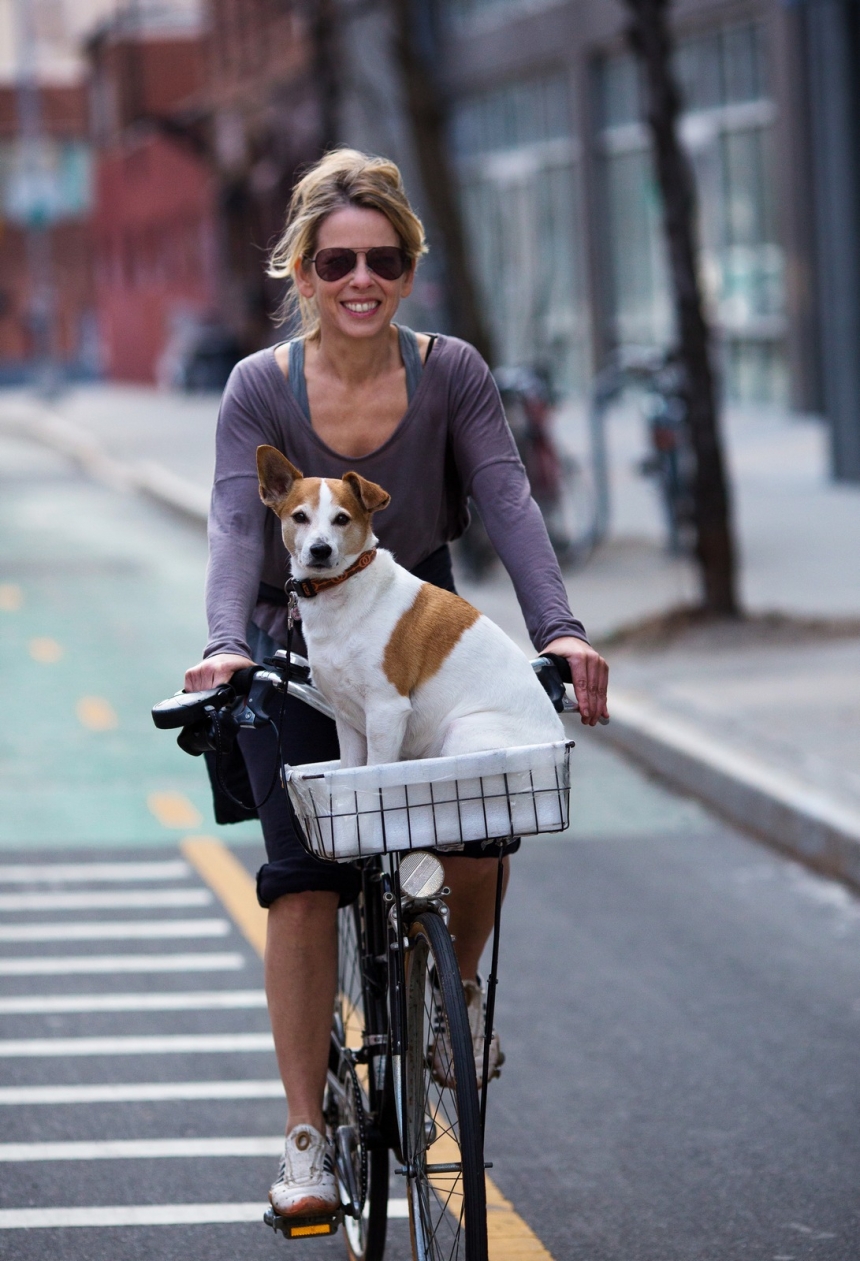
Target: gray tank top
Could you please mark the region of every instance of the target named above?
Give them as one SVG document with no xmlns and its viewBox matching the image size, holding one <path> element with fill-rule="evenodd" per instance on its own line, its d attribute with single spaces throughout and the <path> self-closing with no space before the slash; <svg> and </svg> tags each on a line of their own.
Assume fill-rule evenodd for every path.
<svg viewBox="0 0 860 1261">
<path fill-rule="evenodd" d="M 423 366 L 417 337 L 413 330 L 404 326 L 397 326 L 400 350 L 406 373 L 407 399 L 410 404 L 420 383 Z M 306 418 L 310 423 L 310 412 L 304 367 L 305 361 L 305 347 L 303 339 L 297 338 L 289 342 L 289 384 L 297 402 Z"/>
</svg>

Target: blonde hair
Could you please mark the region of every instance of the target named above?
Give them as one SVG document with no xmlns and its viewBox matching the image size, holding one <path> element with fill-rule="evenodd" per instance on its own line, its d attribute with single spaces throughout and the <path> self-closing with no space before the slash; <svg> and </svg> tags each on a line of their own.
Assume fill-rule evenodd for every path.
<svg viewBox="0 0 860 1261">
<path fill-rule="evenodd" d="M 289 287 L 278 314 L 278 323 L 284 323 L 298 310 L 304 335 L 312 337 L 318 333 L 319 321 L 314 300 L 301 297 L 293 284 L 296 266 L 313 257 L 321 224 L 333 212 L 346 206 L 357 206 L 379 211 L 389 220 L 412 267 L 427 249 L 423 225 L 409 203 L 398 166 L 392 161 L 348 148 L 339 148 L 329 152 L 304 174 L 294 188 L 289 205 L 285 229 L 270 255 L 267 273 L 270 277 L 287 280 Z"/>
</svg>

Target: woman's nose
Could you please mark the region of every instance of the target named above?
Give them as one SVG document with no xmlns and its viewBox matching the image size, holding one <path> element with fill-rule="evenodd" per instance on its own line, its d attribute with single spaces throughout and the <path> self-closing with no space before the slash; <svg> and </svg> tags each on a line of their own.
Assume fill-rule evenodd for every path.
<svg viewBox="0 0 860 1261">
<path fill-rule="evenodd" d="M 358 254 L 356 265 L 353 275 L 352 280 L 354 284 L 363 285 L 367 285 L 373 283 L 373 274 L 367 265 L 366 258 L 363 254 Z"/>
</svg>

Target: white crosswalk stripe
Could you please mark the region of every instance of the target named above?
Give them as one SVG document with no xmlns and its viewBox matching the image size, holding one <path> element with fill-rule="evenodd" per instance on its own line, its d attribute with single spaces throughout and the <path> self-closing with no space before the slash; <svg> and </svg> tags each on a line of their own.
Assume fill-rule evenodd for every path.
<svg viewBox="0 0 860 1261">
<path fill-rule="evenodd" d="M 282 1099 L 285 1092 L 280 1079 L 260 1080 L 245 1079 L 241 1080 L 221 1081 L 114 1083 L 88 1085 L 6 1087 L 0 1089 L 0 1106 L 66 1105 L 96 1103 L 147 1102 L 273 1098 Z"/>
<path fill-rule="evenodd" d="M 269 1137 L 244 1137 L 140 1140 L 113 1140 L 78 1142 L 62 1142 L 0 1143 L 0 1162 L 66 1161 L 103 1160 L 280 1156 L 284 1148 L 283 1134 Z"/>
<path fill-rule="evenodd" d="M 62 910 L 118 909 L 160 909 L 202 907 L 212 905 L 213 896 L 207 889 L 182 889 L 136 890 L 125 891 L 47 892 L 20 894 L 0 894 L 0 911 L 11 912 Z"/>
<path fill-rule="evenodd" d="M 72 1228 L 195 1225 L 261 1222 L 268 1204 L 250 1202 L 246 1203 L 219 1203 L 73 1207 L 54 1207 L 0 1210 L 0 1229 Z M 408 1218 L 408 1205 L 405 1199 L 389 1199 L 388 1206 L 388 1220 Z"/>
<path fill-rule="evenodd" d="M 27 1014 L 42 1015 L 68 1013 L 210 1010 L 264 1008 L 267 1004 L 264 990 L 224 990 L 165 993 L 121 993 L 70 995 L 32 995 L 0 999 L 0 1014 Z"/>
<path fill-rule="evenodd" d="M 34 864 L 0 864 L 0 883 L 39 884 L 167 881 L 186 879 L 192 875 L 192 868 L 184 861 L 179 859 L 166 861 L 53 864 L 49 862 Z"/>
<path fill-rule="evenodd" d="M 176 938 L 210 938 L 227 936 L 232 930 L 232 925 L 225 919 L 182 920 L 128 921 L 50 922 L 30 924 L 0 925 L 0 942 L 34 942 L 101 940 L 150 940 Z"/>
<path fill-rule="evenodd" d="M 0 994 L 0 1015 L 20 1019 L 15 1031 L 38 1033 L 52 1028 L 42 1018 L 100 1016 L 100 1024 L 82 1036 L 66 1036 L 67 1025 L 57 1022 L 57 1035 L 0 1039 L 0 1059 L 49 1062 L 49 1084 L 27 1083 L 0 1087 L 0 1108 L 11 1121 L 15 1109 L 71 1109 L 52 1114 L 50 1130 L 34 1119 L 22 1136 L 54 1135 L 59 1117 L 62 1130 L 47 1141 L 0 1142 L 0 1162 L 8 1185 L 15 1167 L 34 1167 L 27 1179 L 49 1177 L 47 1171 L 72 1162 L 101 1162 L 108 1171 L 119 1162 L 150 1161 L 147 1186 L 165 1186 L 158 1162 L 260 1159 L 271 1162 L 271 1176 L 283 1148 L 283 1134 L 217 1136 L 220 1105 L 264 1102 L 251 1115 L 275 1130 L 282 1124 L 285 1108 L 283 1085 L 277 1076 L 253 1077 L 250 1059 L 240 1064 L 248 1076 L 227 1080 L 104 1081 L 99 1071 L 67 1070 L 71 1081 L 63 1082 L 63 1061 L 103 1057 L 234 1055 L 239 1057 L 274 1052 L 271 1032 L 255 1030 L 267 1002 L 256 971 L 256 988 L 193 990 L 193 975 L 236 972 L 249 966 L 249 952 L 245 949 L 169 951 L 169 940 L 225 938 L 237 932 L 226 918 L 170 918 L 171 911 L 213 906 L 213 894 L 190 878 L 197 875 L 185 861 L 0 865 L 0 886 L 19 886 L 19 890 L 0 893 L 0 941 L 10 949 L 30 943 L 57 943 L 142 942 L 123 954 L 0 955 L 0 978 L 11 979 L 5 994 Z M 115 1176 L 109 1172 L 95 1204 L 0 1209 L 0 1231 L 260 1223 L 267 1205 L 257 1201 L 110 1205 Z M 161 1133 L 184 1129 L 181 1107 L 203 1102 L 211 1137 L 135 1137 L 135 1105 L 165 1106 L 158 1125 Z M 172 991 L 166 978 L 157 992 L 133 990 L 134 980 L 111 987 L 110 992 L 62 993 L 56 978 L 125 976 L 188 976 L 183 988 Z M 214 1012 L 201 1032 L 171 1032 L 184 1014 Z M 93 1118 L 106 1118 L 93 1138 L 77 1139 L 75 1119 L 86 1115 L 89 1135 Z M 235 1183 L 235 1192 L 265 1193 L 257 1172 Z M 52 912 L 105 912 L 106 916 L 56 921 Z M 229 1013 L 248 1012 L 238 1032 L 223 1028 Z M 407 1217 L 407 1201 L 395 1198 L 389 1205 L 390 1218 Z M 26 993 L 9 992 L 15 978 L 49 978 L 31 983 Z M 123 1016 L 138 1015 L 141 1034 L 125 1033 Z M 124 909 L 156 912 L 142 920 L 117 918 Z M 98 1111 L 98 1105 L 130 1105 L 126 1109 Z M 94 1106 L 92 1114 L 73 1110 Z M 202 1165 L 200 1188 L 207 1186 Z M 40 982 L 52 992 L 38 993 Z"/>
<path fill-rule="evenodd" d="M 221 953 L 178 954 L 103 955 L 44 957 L 0 958 L 0 976 L 94 974 L 172 972 L 204 972 L 238 970 L 246 966 L 245 956 L 236 952 Z"/>
<path fill-rule="evenodd" d="M 271 1033 L 240 1033 L 234 1034 L 152 1035 L 134 1036 L 22 1039 L 9 1039 L 0 1041 L 0 1058 L 90 1056 L 251 1052 L 269 1051 L 273 1049 Z"/>
</svg>

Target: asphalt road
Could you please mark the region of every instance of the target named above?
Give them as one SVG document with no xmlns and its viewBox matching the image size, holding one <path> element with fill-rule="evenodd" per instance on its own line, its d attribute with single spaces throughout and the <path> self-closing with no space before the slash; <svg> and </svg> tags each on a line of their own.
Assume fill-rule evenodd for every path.
<svg viewBox="0 0 860 1261">
<path fill-rule="evenodd" d="M 287 1245 L 252 1218 L 277 1165 L 269 1149 L 285 1119 L 267 1039 L 258 958 L 195 873 L 178 865 L 181 837 L 200 832 L 230 840 L 251 872 L 261 857 L 255 828 L 215 829 L 200 768 L 148 725 L 148 706 L 175 688 L 201 643 L 202 543 L 196 531 L 117 491 L 93 486 L 41 451 L 0 443 L 0 624 L 3 636 L 0 789 L 0 1255 L 19 1261 L 58 1255 L 70 1261 L 270 1257 L 285 1247 L 296 1261 L 343 1255 L 340 1240 Z M 854 1260 L 860 1250 L 860 1138 L 856 1049 L 860 1027 L 860 904 L 839 886 L 807 874 L 647 779 L 586 733 L 575 752 L 574 824 L 568 837 L 524 844 L 506 905 L 497 1021 L 508 1059 L 491 1097 L 488 1148 L 494 1180 L 557 1261 Z M 249 1205 L 246 1221 L 206 1224 L 116 1225 L 40 1228 L 39 1216 L 58 1206 L 88 1210 L 185 1204 Z M 405 1223 L 393 1220 L 390 1256 L 407 1257 Z M 108 878 L 90 863 L 128 864 Z M 123 1150 L 55 1145 L 129 1143 Z M 157 1037 L 205 1039 L 190 1043 L 138 1041 Z M 98 1101 L 81 1101 L 85 1086 L 99 1089 Z"/>
</svg>

